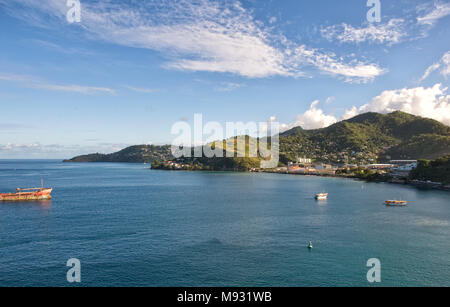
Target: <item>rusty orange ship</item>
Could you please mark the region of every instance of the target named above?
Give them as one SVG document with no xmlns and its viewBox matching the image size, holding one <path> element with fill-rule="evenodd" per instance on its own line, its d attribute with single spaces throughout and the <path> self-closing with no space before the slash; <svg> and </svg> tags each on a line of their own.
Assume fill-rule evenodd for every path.
<svg viewBox="0 0 450 307">
<path fill-rule="evenodd" d="M 52 199 L 51 195 L 53 188 L 44 188 L 42 183 L 41 188 L 35 188 L 19 189 L 21 188 L 16 189 L 16 193 L 0 193 L 0 201 L 39 201 L 48 200 Z"/>
</svg>

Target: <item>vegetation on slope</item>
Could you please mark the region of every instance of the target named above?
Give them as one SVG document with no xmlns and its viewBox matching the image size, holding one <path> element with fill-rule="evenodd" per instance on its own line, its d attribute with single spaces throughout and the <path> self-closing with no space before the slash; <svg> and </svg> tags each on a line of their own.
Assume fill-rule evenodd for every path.
<svg viewBox="0 0 450 307">
<path fill-rule="evenodd" d="M 410 180 L 417 180 L 426 181 L 439 182 L 445 184 L 450 184 L 450 155 L 432 161 L 426 160 L 419 160 L 418 167 L 410 173 Z"/>
<path fill-rule="evenodd" d="M 263 160 L 261 156 L 257 154 L 253 157 L 250 153 L 250 148 L 259 152 L 260 141 L 245 135 L 245 145 L 243 150 L 237 147 L 238 138 L 236 137 L 230 139 L 207 144 L 213 149 L 219 149 L 222 153 L 222 157 L 217 157 L 209 158 L 204 156 L 200 157 L 194 157 L 195 148 L 191 150 L 191 157 L 183 157 L 175 159 L 171 159 L 171 163 L 168 161 L 157 161 L 152 164 L 152 169 L 181 170 L 197 170 L 220 171 L 250 171 L 248 170 L 259 168 L 262 160 Z M 230 150 L 229 145 L 233 144 L 234 149 Z"/>
<path fill-rule="evenodd" d="M 163 146 L 147 145 L 136 145 L 124 149 L 118 152 L 110 154 L 92 154 L 80 156 L 73 158 L 69 160 L 65 160 L 64 162 L 120 162 L 143 163 L 150 163 L 156 161 L 163 161 L 172 158 L 171 147 L 167 145 Z"/>
<path fill-rule="evenodd" d="M 385 155 L 393 157 L 397 159 L 436 159 L 443 156 L 450 154 L 450 135 L 423 134 L 419 134 L 421 135 L 414 136 L 410 139 L 398 145 L 388 149 L 385 154 Z"/>
<path fill-rule="evenodd" d="M 295 128 L 284 133 L 281 138 L 280 151 L 282 162 L 294 161 L 296 157 L 310 157 L 324 162 L 337 163 L 352 163 L 357 164 L 372 163 L 376 161 L 385 161 L 390 159 L 415 158 L 434 158 L 450 153 L 450 148 L 447 144 L 450 137 L 450 127 L 436 121 L 400 112 L 396 112 L 388 114 L 366 113 L 345 121 L 340 122 L 326 128 L 314 130 L 306 130 Z M 420 141 L 427 146 L 419 146 Z"/>
</svg>

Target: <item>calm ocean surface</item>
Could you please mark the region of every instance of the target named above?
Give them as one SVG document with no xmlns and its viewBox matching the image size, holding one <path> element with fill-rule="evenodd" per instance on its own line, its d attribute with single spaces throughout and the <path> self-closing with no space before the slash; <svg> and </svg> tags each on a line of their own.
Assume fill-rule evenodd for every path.
<svg viewBox="0 0 450 307">
<path fill-rule="evenodd" d="M 140 164 L 64 164 L 59 161 L 0 161 L 0 192 L 9 192 L 18 187 L 38 187 L 43 176 L 46 186 L 55 187 L 51 203 L 0 203 L 0 286 L 70 286 L 66 280 L 68 258 L 78 258 L 81 262 L 82 286 L 368 286 L 366 261 L 370 258 L 380 258 L 382 286 L 450 286 L 450 192 L 424 191 L 404 186 L 360 182 L 351 180 L 270 174 L 251 174 L 153 171 Z M 390 198 L 402 198 L 411 201 L 407 208 L 387 208 L 382 202 Z M 314 193 L 323 191 L 331 193 L 328 202 L 318 202 L 313 199 Z M 309 251 L 306 244 L 313 241 L 314 249 Z"/>
</svg>

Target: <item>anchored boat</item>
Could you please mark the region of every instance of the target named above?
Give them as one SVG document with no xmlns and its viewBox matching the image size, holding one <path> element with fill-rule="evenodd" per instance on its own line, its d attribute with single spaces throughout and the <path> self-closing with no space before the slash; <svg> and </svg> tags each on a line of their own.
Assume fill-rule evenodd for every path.
<svg viewBox="0 0 450 307">
<path fill-rule="evenodd" d="M 399 200 L 388 200 L 385 202 L 386 206 L 407 206 L 408 202 L 407 201 Z"/>
<path fill-rule="evenodd" d="M 43 181 L 41 188 L 35 188 L 19 189 L 21 188 L 16 189 L 16 193 L 0 193 L 0 201 L 35 201 L 48 200 L 52 199 L 51 195 L 53 188 L 44 188 Z"/>
<path fill-rule="evenodd" d="M 316 194 L 315 199 L 318 200 L 327 200 L 328 196 L 328 193 L 318 193 L 320 194 Z"/>
</svg>

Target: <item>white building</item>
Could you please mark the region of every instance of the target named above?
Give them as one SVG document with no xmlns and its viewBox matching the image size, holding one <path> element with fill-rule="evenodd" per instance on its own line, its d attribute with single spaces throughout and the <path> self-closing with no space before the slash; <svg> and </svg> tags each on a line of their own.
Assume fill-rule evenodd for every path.
<svg viewBox="0 0 450 307">
<path fill-rule="evenodd" d="M 395 165 L 395 166 L 393 169 L 393 171 L 405 172 L 409 172 L 416 168 L 417 168 L 417 160 L 392 160 L 391 163 Z"/>
<path fill-rule="evenodd" d="M 301 164 L 310 164 L 312 163 L 312 159 L 306 158 L 297 158 L 297 162 Z"/>
<path fill-rule="evenodd" d="M 370 164 L 362 166 L 365 168 L 376 169 L 391 169 L 396 165 L 390 164 Z"/>
</svg>

